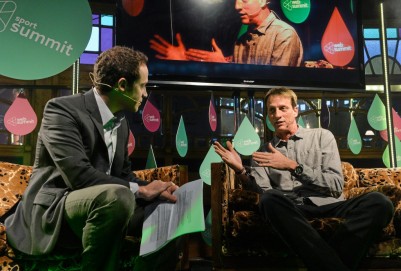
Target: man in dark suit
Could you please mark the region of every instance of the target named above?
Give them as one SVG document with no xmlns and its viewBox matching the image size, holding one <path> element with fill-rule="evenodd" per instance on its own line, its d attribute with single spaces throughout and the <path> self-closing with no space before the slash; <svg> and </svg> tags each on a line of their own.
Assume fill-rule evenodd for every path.
<svg viewBox="0 0 401 271">
<path fill-rule="evenodd" d="M 147 97 L 146 86 L 148 79 L 147 57 L 142 53 L 125 47 L 117 46 L 101 53 L 94 66 L 93 81 L 94 87 L 86 93 L 51 99 L 46 106 L 38 138 L 34 168 L 30 182 L 14 214 L 7 218 L 6 223 L 8 240 L 13 247 L 26 254 L 37 255 L 50 253 L 65 240 L 73 241 L 77 245 L 82 246 L 82 270 L 118 270 L 118 260 L 123 240 L 130 228 L 128 226 L 133 219 L 137 198 L 148 201 L 158 198 L 173 202 L 177 200 L 172 193 L 178 188 L 171 182 L 154 181 L 148 184 L 132 175 L 127 147 L 129 135 L 128 121 L 124 118 L 123 110 L 137 111 L 144 97 Z"/>
</svg>

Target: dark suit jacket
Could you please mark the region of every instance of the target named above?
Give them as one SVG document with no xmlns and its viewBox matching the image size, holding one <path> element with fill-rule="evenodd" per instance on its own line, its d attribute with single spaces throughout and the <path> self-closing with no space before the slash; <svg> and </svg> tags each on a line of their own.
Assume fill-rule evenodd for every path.
<svg viewBox="0 0 401 271">
<path fill-rule="evenodd" d="M 107 148 L 104 141 L 104 135 L 101 117 L 96 102 L 93 90 L 87 91 L 87 93 L 51 99 L 46 106 L 38 138 L 34 168 L 29 184 L 14 214 L 7 218 L 5 222 L 7 229 L 7 237 L 11 245 L 18 250 L 28 254 L 38 255 L 51 252 L 55 245 L 60 231 L 66 195 L 71 191 L 99 184 L 119 184 L 129 187 L 129 182 L 133 181 L 143 186 L 144 182 L 134 177 L 131 170 L 127 147 L 129 134 L 128 122 L 124 120 L 118 130 L 116 151 L 110 175 L 105 174 L 109 167 L 109 160 Z"/>
</svg>

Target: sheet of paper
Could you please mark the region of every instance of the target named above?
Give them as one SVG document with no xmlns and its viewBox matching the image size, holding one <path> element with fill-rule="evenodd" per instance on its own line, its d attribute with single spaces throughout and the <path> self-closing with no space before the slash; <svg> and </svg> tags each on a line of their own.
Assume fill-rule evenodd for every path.
<svg viewBox="0 0 401 271">
<path fill-rule="evenodd" d="M 150 205 L 145 208 L 145 222 L 144 220 L 140 251 L 140 255 L 143 256 L 156 251 L 175 238 L 182 235 L 194 232 L 205 231 L 205 226 L 203 206 L 203 180 L 199 179 L 185 184 L 175 191 L 174 193 L 177 197 L 177 203 L 160 202 L 156 202 Z"/>
</svg>

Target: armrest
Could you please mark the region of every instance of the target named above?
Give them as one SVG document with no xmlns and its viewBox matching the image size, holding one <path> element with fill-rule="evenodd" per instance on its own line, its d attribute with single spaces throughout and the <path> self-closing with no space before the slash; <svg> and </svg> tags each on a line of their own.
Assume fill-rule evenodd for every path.
<svg viewBox="0 0 401 271">
<path fill-rule="evenodd" d="M 211 163 L 211 196 L 212 226 L 212 248 L 213 252 L 212 254 L 214 267 L 218 267 L 223 265 L 224 257 L 224 253 L 222 252 L 223 242 L 223 235 L 225 235 L 228 230 L 229 216 L 229 208 L 228 204 L 229 200 L 229 191 L 235 188 L 235 173 L 224 163 Z"/>
<path fill-rule="evenodd" d="M 222 235 L 227 221 L 222 218 L 224 212 L 227 217 L 227 197 L 223 191 L 223 187 L 227 187 L 226 180 L 227 175 L 226 166 L 224 163 L 211 163 L 211 198 L 212 226 L 212 255 L 213 261 L 217 266 L 221 266 L 221 261 Z"/>
<path fill-rule="evenodd" d="M 133 172 L 135 176 L 141 179 L 146 181 L 161 180 L 166 182 L 171 181 L 176 184 L 180 186 L 188 182 L 188 170 L 187 166 L 181 165 L 170 165 L 172 166 L 167 166 L 149 169 L 138 170 Z"/>
<path fill-rule="evenodd" d="M 401 168 L 355 168 L 356 173 L 358 177 L 358 187 L 365 187 L 381 185 L 395 185 L 401 188 Z"/>
<path fill-rule="evenodd" d="M 344 194 L 346 198 L 352 198 L 357 196 L 363 194 L 373 191 L 378 191 L 383 193 L 391 199 L 396 206 L 401 199 L 401 168 L 355 168 L 353 174 L 344 174 L 345 181 Z M 347 176 L 354 176 L 351 178 L 347 178 Z"/>
<path fill-rule="evenodd" d="M 385 229 L 386 235 L 389 236 L 395 235 L 399 237 L 401 236 L 400 225 L 401 227 L 401 168 L 356 168 L 357 180 L 354 186 L 345 193 L 346 198 L 351 198 L 374 191 L 382 193 L 388 197 L 393 203 L 395 210 L 395 214 L 392 222 Z"/>
</svg>

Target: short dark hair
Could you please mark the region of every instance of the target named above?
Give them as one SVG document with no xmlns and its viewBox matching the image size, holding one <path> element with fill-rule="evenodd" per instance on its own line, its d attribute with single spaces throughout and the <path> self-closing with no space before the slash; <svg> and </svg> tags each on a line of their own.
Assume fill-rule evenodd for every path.
<svg viewBox="0 0 401 271">
<path fill-rule="evenodd" d="M 265 96 L 265 103 L 267 107 L 267 102 L 270 96 L 278 95 L 280 96 L 284 96 L 290 98 L 291 100 L 292 105 L 294 108 L 297 107 L 297 96 L 294 91 L 288 88 L 282 87 L 278 88 L 273 88 L 269 90 Z"/>
<path fill-rule="evenodd" d="M 94 84 L 100 91 L 108 91 L 111 89 L 107 86 L 112 86 L 122 77 L 126 79 L 127 83 L 131 84 L 139 78 L 139 67 L 144 64 L 147 65 L 148 59 L 146 55 L 139 51 L 134 50 L 134 49 L 122 46 L 115 46 L 101 53 L 94 64 Z"/>
</svg>

